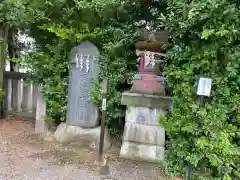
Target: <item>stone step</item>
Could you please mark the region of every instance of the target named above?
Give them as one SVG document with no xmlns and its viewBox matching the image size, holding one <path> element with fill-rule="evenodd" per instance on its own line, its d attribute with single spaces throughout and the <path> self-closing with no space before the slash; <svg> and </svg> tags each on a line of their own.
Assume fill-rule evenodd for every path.
<svg viewBox="0 0 240 180">
<path fill-rule="evenodd" d="M 135 143 L 127 141 L 123 141 L 123 142 L 120 153 L 120 157 L 122 158 L 134 160 L 140 161 L 144 161 L 155 162 L 164 161 L 164 153 L 165 149 L 163 146 L 159 146 L 146 144 Z"/>
<path fill-rule="evenodd" d="M 153 145 L 164 146 L 165 142 L 165 133 L 164 128 L 163 128 L 160 126 L 156 126 L 140 124 L 126 122 L 125 124 L 123 140 L 128 141 L 147 144 Z"/>
</svg>

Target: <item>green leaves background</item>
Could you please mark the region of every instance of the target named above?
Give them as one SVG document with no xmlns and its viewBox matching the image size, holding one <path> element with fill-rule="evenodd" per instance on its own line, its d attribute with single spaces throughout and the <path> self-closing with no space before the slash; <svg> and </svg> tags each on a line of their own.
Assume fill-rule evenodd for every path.
<svg viewBox="0 0 240 180">
<path fill-rule="evenodd" d="M 240 10 L 238 5 L 235 1 L 221 0 L 198 1 L 172 0 L 168 2 L 167 15 L 162 15 L 159 20 L 159 25 L 164 27 L 171 33 L 171 40 L 167 50 L 167 57 L 168 65 L 166 66 L 164 74 L 172 91 L 174 109 L 169 113 L 168 117 L 162 120 L 167 132 L 169 138 L 166 163 L 166 167 L 169 174 L 175 175 L 186 176 L 187 168 L 186 161 L 190 161 L 194 168 L 193 173 L 194 179 L 238 179 L 240 167 L 239 130 L 240 120 L 239 111 L 240 96 L 239 85 L 240 70 L 239 65 L 240 61 L 239 57 L 240 37 L 239 30 Z M 213 83 L 211 97 L 205 99 L 205 106 L 200 108 L 196 93 L 196 81 L 198 76 L 209 77 L 213 79 Z M 195 113 L 200 118 L 201 126 L 197 127 Z M 192 147 L 192 139 L 194 139 L 195 147 Z"/>
</svg>

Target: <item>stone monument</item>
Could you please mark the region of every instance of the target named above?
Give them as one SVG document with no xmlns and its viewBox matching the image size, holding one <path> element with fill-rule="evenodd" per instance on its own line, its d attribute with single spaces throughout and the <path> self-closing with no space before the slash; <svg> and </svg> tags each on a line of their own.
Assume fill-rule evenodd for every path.
<svg viewBox="0 0 240 180">
<path fill-rule="evenodd" d="M 100 132 L 100 127 L 96 127 L 99 125 L 99 110 L 97 106 L 90 101 L 90 94 L 92 90 L 94 84 L 98 79 L 99 70 L 98 61 L 100 54 L 96 46 L 87 41 L 73 48 L 70 54 L 69 69 L 68 101 L 67 114 L 67 119 L 66 123 L 60 124 L 55 134 L 57 140 L 63 143 L 75 143 L 84 147 L 97 148 L 99 144 Z M 105 140 L 105 148 L 109 147 L 108 137 L 106 135 Z"/>
<path fill-rule="evenodd" d="M 89 42 L 85 42 L 73 48 L 72 52 L 70 53 L 69 74 L 68 100 L 67 119 L 67 124 L 75 126 L 79 126 L 85 128 L 89 128 L 97 126 L 99 122 L 98 109 L 94 104 L 89 101 L 91 91 L 93 87 L 93 82 L 98 80 L 99 68 L 97 62 L 97 60 L 100 54 L 98 50 L 94 45 Z"/>
<path fill-rule="evenodd" d="M 139 56 L 140 62 L 139 73 L 135 75 L 133 85 L 130 91 L 122 93 L 122 104 L 127 106 L 125 119 L 126 121 L 124 130 L 123 141 L 120 153 L 120 157 L 136 160 L 153 161 L 164 161 L 165 141 L 165 132 L 163 127 L 158 122 L 159 117 L 165 114 L 165 110 L 171 106 L 171 102 L 170 98 L 165 96 L 164 78 L 156 75 L 158 70 L 158 65 L 163 62 L 164 53 L 163 52 L 162 46 L 166 41 L 166 36 L 161 36 L 167 34 L 159 32 L 160 38 L 154 37 L 154 34 L 151 34 L 152 39 L 147 38 L 143 41 L 136 43 L 137 55 Z"/>
</svg>

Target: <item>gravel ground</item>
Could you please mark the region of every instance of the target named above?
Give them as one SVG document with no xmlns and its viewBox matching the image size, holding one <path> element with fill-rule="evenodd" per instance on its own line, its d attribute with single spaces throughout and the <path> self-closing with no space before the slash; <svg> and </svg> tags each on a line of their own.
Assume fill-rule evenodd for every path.
<svg viewBox="0 0 240 180">
<path fill-rule="evenodd" d="M 108 161 L 107 166 L 99 168 L 95 162 L 96 157 L 94 152 L 86 149 L 82 149 L 75 147 L 65 146 L 58 143 L 50 136 L 37 136 L 33 134 L 34 126 L 33 121 L 25 120 L 22 118 L 19 117 L 15 118 L 9 118 L 4 120 L 0 120 L 0 180 L 163 180 L 165 179 L 157 166 L 152 164 L 129 161 L 123 160 L 118 158 L 119 149 L 112 148 L 110 152 L 107 153 Z"/>
</svg>

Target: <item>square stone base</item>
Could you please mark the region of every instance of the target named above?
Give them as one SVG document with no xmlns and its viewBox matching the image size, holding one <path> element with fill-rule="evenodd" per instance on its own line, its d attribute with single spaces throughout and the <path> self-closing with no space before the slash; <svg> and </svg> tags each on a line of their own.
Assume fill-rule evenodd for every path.
<svg viewBox="0 0 240 180">
<path fill-rule="evenodd" d="M 143 124 L 133 123 L 126 122 L 125 125 L 124 131 L 123 140 L 131 142 L 136 142 L 146 144 L 148 144 L 160 146 L 164 146 L 165 142 L 165 131 L 163 127 L 159 126 L 147 125 Z"/>
<path fill-rule="evenodd" d="M 123 141 L 120 153 L 120 157 L 128 159 L 144 161 L 148 161 L 155 162 L 164 161 L 165 141 L 165 132 L 164 127 L 160 125 L 158 121 L 160 117 L 166 115 L 166 109 L 171 108 L 171 101 L 170 97 L 153 95 L 151 94 L 144 94 L 140 93 L 124 92 L 122 95 L 122 104 L 127 106 L 125 121 L 126 120 L 124 131 Z"/>
<path fill-rule="evenodd" d="M 120 157 L 123 158 L 140 161 L 159 162 L 164 160 L 164 154 L 165 148 L 162 146 L 158 146 L 149 144 L 137 143 L 127 141 L 123 141 L 123 142 L 120 153 Z"/>
<path fill-rule="evenodd" d="M 43 134 L 47 132 L 48 130 L 48 125 L 46 121 L 44 120 L 35 120 L 35 133 L 38 134 Z"/>
</svg>

